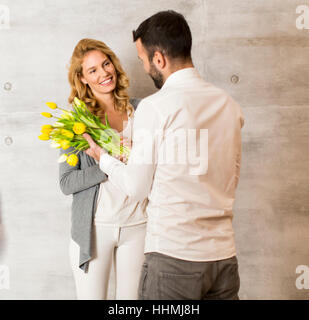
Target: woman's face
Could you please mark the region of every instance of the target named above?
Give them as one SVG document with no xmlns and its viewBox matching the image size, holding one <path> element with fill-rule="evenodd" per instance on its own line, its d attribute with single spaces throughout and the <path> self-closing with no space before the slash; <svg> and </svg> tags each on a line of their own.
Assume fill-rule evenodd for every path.
<svg viewBox="0 0 309 320">
<path fill-rule="evenodd" d="M 117 78 L 116 70 L 110 59 L 106 55 L 100 51 L 96 50 L 92 50 L 87 53 L 84 57 L 82 64 L 82 75 L 81 80 L 84 84 L 88 84 L 94 94 L 105 94 L 110 93 L 114 90 L 116 86 Z"/>
</svg>

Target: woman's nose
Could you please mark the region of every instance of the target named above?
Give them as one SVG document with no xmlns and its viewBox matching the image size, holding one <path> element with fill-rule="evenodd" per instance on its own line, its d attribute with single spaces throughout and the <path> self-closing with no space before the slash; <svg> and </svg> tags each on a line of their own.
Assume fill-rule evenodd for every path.
<svg viewBox="0 0 309 320">
<path fill-rule="evenodd" d="M 105 76 L 109 75 L 109 72 L 104 69 L 106 68 L 102 67 L 100 69 L 100 75 Z"/>
</svg>

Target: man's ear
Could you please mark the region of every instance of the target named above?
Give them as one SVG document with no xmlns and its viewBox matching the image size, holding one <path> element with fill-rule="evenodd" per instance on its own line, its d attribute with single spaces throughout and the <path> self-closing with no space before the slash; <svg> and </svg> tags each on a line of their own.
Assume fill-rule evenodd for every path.
<svg viewBox="0 0 309 320">
<path fill-rule="evenodd" d="M 166 56 L 163 55 L 162 52 L 158 51 L 155 51 L 154 55 L 152 60 L 156 67 L 160 70 L 165 68 L 167 63 Z"/>
</svg>

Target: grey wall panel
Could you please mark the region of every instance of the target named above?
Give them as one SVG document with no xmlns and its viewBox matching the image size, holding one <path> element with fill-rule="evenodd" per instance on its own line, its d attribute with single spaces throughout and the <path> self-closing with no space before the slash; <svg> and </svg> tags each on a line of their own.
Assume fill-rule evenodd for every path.
<svg viewBox="0 0 309 320">
<path fill-rule="evenodd" d="M 184 14 L 190 25 L 193 36 L 192 55 L 196 66 L 204 78 L 229 92 L 242 106 L 245 116 L 245 125 L 243 129 L 243 155 L 240 180 L 234 210 L 234 224 L 241 280 L 240 299 L 309 299 L 309 290 L 298 290 L 294 282 L 298 276 L 295 271 L 298 265 L 309 265 L 308 241 L 309 215 L 308 185 L 309 167 L 309 92 L 308 88 L 309 78 L 309 30 L 298 30 L 295 25 L 296 7 L 302 3 L 295 0 L 223 0 L 161 1 L 139 0 L 123 1 L 77 0 L 73 1 L 51 0 L 2 0 L 0 5 L 7 5 L 10 13 L 10 28 L 0 28 L 0 228 L 0 266 L 8 266 L 10 271 L 10 289 L 0 289 L 0 299 L 75 299 L 74 283 L 69 263 L 68 249 L 70 233 L 70 216 L 71 196 L 64 196 L 59 189 L 57 160 L 58 152 L 37 139 L 41 125 L 50 122 L 38 113 L 48 110 L 45 101 L 54 101 L 65 107 L 70 90 L 67 81 L 67 67 L 74 47 L 80 39 L 87 37 L 105 41 L 118 55 L 130 78 L 130 96 L 144 97 L 156 91 L 152 82 L 144 72 L 137 55 L 131 32 L 147 17 L 160 10 L 173 9 Z M 113 275 L 109 297 L 114 297 Z M 233 76 L 237 76 L 240 81 L 233 83 Z M 12 144 L 6 144 L 8 138 L 12 138 Z"/>
</svg>

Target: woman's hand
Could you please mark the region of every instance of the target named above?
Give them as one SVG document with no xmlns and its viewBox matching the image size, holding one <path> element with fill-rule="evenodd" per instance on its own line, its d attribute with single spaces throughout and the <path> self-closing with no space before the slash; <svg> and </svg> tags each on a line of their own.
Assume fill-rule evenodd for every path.
<svg viewBox="0 0 309 320">
<path fill-rule="evenodd" d="M 85 151 L 86 154 L 92 157 L 98 161 L 100 161 L 100 156 L 105 153 L 106 153 L 106 151 L 94 142 L 90 135 L 88 133 L 84 133 L 83 136 L 88 142 L 88 143 L 90 147 L 87 149 Z"/>
</svg>

